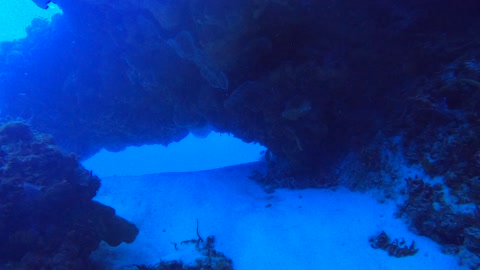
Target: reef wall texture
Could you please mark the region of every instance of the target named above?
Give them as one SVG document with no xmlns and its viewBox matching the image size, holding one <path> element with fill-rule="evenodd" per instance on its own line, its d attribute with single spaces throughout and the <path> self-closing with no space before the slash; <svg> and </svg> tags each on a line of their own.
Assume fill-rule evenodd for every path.
<svg viewBox="0 0 480 270">
<path fill-rule="evenodd" d="M 355 1 L 293 1 L 255 0 L 247 1 L 193 0 L 171 1 L 124 1 L 120 4 L 109 1 L 79 1 L 57 0 L 65 15 L 56 16 L 50 26 L 38 19 L 29 30 L 29 37 L 25 40 L 2 44 L 1 58 L 1 109 L 6 114 L 25 118 L 40 131 L 53 134 L 61 147 L 87 158 L 102 147 L 112 150 L 119 150 L 126 146 L 150 143 L 166 144 L 182 139 L 191 131 L 201 130 L 208 126 L 217 131 L 229 132 L 246 141 L 257 141 L 268 147 L 275 155 L 286 158 L 296 167 L 312 168 L 321 164 L 325 168 L 348 149 L 360 146 L 371 138 L 374 133 L 401 113 L 409 97 L 415 97 L 418 90 L 404 87 L 415 79 L 434 74 L 445 64 L 474 45 L 477 4 L 473 0 L 456 7 L 448 1 L 370 1 L 366 4 Z"/>
<path fill-rule="evenodd" d="M 116 215 L 114 209 L 91 200 L 100 186 L 100 180 L 81 167 L 74 155 L 64 155 L 53 145 L 51 137 L 40 134 L 34 134 L 26 124 L 21 122 L 13 122 L 0 127 L 0 269 L 69 269 L 94 269 L 89 260 L 90 253 L 96 249 L 101 240 L 112 246 L 117 246 L 123 242 L 131 243 L 139 232 L 136 226 Z"/>
<path fill-rule="evenodd" d="M 393 156 L 404 155 L 406 164 L 420 164 L 430 177 L 441 177 L 440 186 L 419 183 L 424 179 L 399 180 L 403 183 L 405 202 L 404 213 L 412 219 L 412 227 L 446 245 L 467 246 L 469 251 L 480 255 L 478 206 L 480 202 L 480 123 L 479 119 L 480 91 L 480 2 L 472 0 L 462 1 L 461 5 L 454 1 L 380 0 L 375 1 L 337 0 L 314 1 L 304 0 L 187 0 L 169 1 L 125 0 L 120 3 L 106 0 L 55 0 L 65 13 L 54 18 L 51 24 L 36 19 L 29 29 L 27 39 L 0 44 L 0 108 L 5 119 L 23 118 L 39 131 L 52 134 L 62 149 L 76 153 L 82 158 L 88 157 L 103 147 L 115 151 L 131 145 L 158 143 L 165 144 L 183 139 L 189 132 L 200 133 L 207 129 L 231 133 L 247 142 L 256 141 L 268 147 L 273 167 L 270 175 L 256 177 L 267 183 L 275 182 L 290 187 L 337 184 L 342 181 L 333 177 L 345 155 L 353 152 L 359 166 L 356 183 L 349 183 L 352 188 L 362 189 L 374 186 L 395 191 L 393 184 L 366 177 L 381 171 L 382 175 L 395 174 L 379 147 L 389 147 Z M 469 217 L 443 231 L 445 221 L 460 214 L 449 209 L 470 204 Z M 394 142 L 394 136 L 402 136 L 401 143 Z M 421 202 L 424 208 L 411 207 Z"/>
</svg>

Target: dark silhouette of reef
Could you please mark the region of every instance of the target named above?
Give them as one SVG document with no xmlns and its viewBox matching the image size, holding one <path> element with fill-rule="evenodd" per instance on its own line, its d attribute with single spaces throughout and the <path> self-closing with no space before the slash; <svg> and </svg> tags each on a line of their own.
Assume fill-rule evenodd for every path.
<svg viewBox="0 0 480 270">
<path fill-rule="evenodd" d="M 272 0 L 230 1 L 213 0 L 149 1 L 123 1 L 119 4 L 103 0 L 55 0 L 65 13 L 56 17 L 50 25 L 38 20 L 28 29 L 28 39 L 3 44 L 0 56 L 2 80 L 1 107 L 5 114 L 26 119 L 40 131 L 53 134 L 61 147 L 86 158 L 102 148 L 115 151 L 131 145 L 159 143 L 164 144 L 181 140 L 190 132 L 200 132 L 205 129 L 231 133 L 248 142 L 257 141 L 268 147 L 273 154 L 288 161 L 291 171 L 310 173 L 320 167 L 329 168 L 350 149 L 360 147 L 402 111 L 408 96 L 415 96 L 415 90 L 404 87 L 414 79 L 431 75 L 459 53 L 449 47 L 473 46 L 473 44 L 452 44 L 474 29 L 478 5 L 475 1 L 466 1 L 461 5 L 450 5 L 449 1 L 370 1 L 366 4 L 351 0 L 337 1 L 276 1 Z"/>
<path fill-rule="evenodd" d="M 0 269 L 69 269 L 96 269 L 89 261 L 89 256 L 102 240 L 115 247 L 123 242 L 131 243 L 139 232 L 136 226 L 115 214 L 115 210 L 92 200 L 100 184 L 100 180 L 82 167 L 73 154 L 69 155 L 64 154 L 54 145 L 51 136 L 33 133 L 28 125 L 22 122 L 10 122 L 0 127 Z"/>
<path fill-rule="evenodd" d="M 406 178 L 407 186 L 407 199 L 402 207 L 401 205 L 399 214 L 404 215 L 408 218 L 411 228 L 419 234 L 428 236 L 439 243 L 444 245 L 444 252 L 448 253 L 459 254 L 462 260 L 470 260 L 466 264 L 471 264 L 473 269 L 479 266 L 480 262 L 478 258 L 480 255 L 480 216 L 478 204 L 470 202 L 448 202 L 446 191 L 441 184 L 432 185 L 419 178 Z"/>
<path fill-rule="evenodd" d="M 41 132 L 52 134 L 59 147 L 84 159 L 102 148 L 117 151 L 127 146 L 145 144 L 168 144 L 182 139 L 190 132 L 201 135 L 210 130 L 231 133 L 247 142 L 259 142 L 269 149 L 267 158 L 271 171 L 251 176 L 272 189 L 279 187 L 299 188 L 343 184 L 357 190 L 380 189 L 386 199 L 402 199 L 400 215 L 406 217 L 414 230 L 444 244 L 446 252 L 457 253 L 474 269 L 480 265 L 478 208 L 480 204 L 480 45 L 480 3 L 476 1 L 426 0 L 321 1 L 301 0 L 192 0 L 162 1 L 54 0 L 64 11 L 50 22 L 34 20 L 26 39 L 0 44 L 0 109 L 3 120 L 22 118 Z M 401 176 L 396 163 L 421 167 L 428 177 Z M 343 175 L 351 175 L 349 182 Z"/>
</svg>

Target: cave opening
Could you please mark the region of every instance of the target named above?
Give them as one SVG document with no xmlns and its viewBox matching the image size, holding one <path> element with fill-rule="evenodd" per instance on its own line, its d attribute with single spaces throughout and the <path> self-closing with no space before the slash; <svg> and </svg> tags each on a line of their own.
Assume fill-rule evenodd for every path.
<svg viewBox="0 0 480 270">
<path fill-rule="evenodd" d="M 61 8 L 57 5 L 53 3 L 49 3 L 47 9 L 43 9 L 38 6 L 31 0 L 5 0 L 0 2 L 0 8 L 1 12 L 0 21 L 0 42 L 7 41 L 11 41 L 21 39 L 27 36 L 26 28 L 31 25 L 33 19 L 39 18 L 50 22 L 52 17 L 57 14 L 62 14 Z"/>
<path fill-rule="evenodd" d="M 53 0 L 61 9 L 46 0 L 3 0 L 0 13 L 0 62 L 0 121 L 0 167 L 0 269 L 92 269 L 91 264 L 100 264 L 98 269 L 162 269 L 165 264 L 214 269 L 234 263 L 236 269 L 345 269 L 357 264 L 369 269 L 396 267 L 458 269 L 457 260 L 473 269 L 480 268 L 480 220 L 478 216 L 480 201 L 480 149 L 478 112 L 480 81 L 478 34 L 480 5 L 474 0 L 455 6 L 446 1 L 371 1 L 359 5 L 356 1 L 200 0 L 171 1 L 153 0 Z M 401 263 L 388 257 L 412 256 Z M 235 137 L 265 145 L 246 144 Z M 61 15 L 44 15 L 58 11 Z"/>
<path fill-rule="evenodd" d="M 191 134 L 179 142 L 172 143 L 167 146 L 157 145 L 148 145 L 127 147 L 125 150 L 118 152 L 111 152 L 103 149 L 93 156 L 83 162 L 84 167 L 100 177 L 153 174 L 157 173 L 180 172 L 189 172 L 215 169 L 258 161 L 262 158 L 266 148 L 260 144 L 254 143 L 246 143 L 239 139 L 231 135 L 222 133 L 211 132 L 207 137 L 197 137 Z"/>
</svg>

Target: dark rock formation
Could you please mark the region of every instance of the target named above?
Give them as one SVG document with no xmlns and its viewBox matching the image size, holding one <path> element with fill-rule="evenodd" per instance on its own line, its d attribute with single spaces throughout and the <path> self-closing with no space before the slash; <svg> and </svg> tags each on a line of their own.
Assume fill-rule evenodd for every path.
<svg viewBox="0 0 480 270">
<path fill-rule="evenodd" d="M 210 0 L 156 1 L 124 1 L 120 4 L 99 0 L 56 0 L 65 13 L 55 18 L 50 26 L 38 21 L 30 28 L 28 39 L 2 45 L 0 71 L 2 78 L 1 108 L 5 114 L 28 119 L 37 129 L 54 135 L 59 145 L 86 158 L 102 147 L 112 150 L 120 150 L 126 146 L 153 143 L 167 144 L 184 138 L 188 133 L 208 126 L 217 131 L 232 133 L 246 141 L 257 141 L 268 147 L 272 153 L 289 161 L 297 171 L 328 168 L 349 149 L 365 144 L 376 131 L 402 112 L 408 94 L 403 89 L 408 80 L 436 72 L 440 66 L 457 54 L 439 31 L 455 40 L 474 28 L 475 12 L 479 8 L 473 0 L 449 8 L 449 1 L 386 1 L 370 1 L 366 4 L 355 1 L 231 1 Z M 441 23 L 445 17 L 449 17 L 448 24 Z"/>
<path fill-rule="evenodd" d="M 462 245 L 464 241 L 464 229 L 473 225 L 472 217 L 467 214 L 456 213 L 448 206 L 444 200 L 444 192 L 441 185 L 432 186 L 417 178 L 418 179 L 407 179 L 408 198 L 400 210 L 405 213 L 411 221 L 412 229 L 416 230 L 419 234 L 427 236 L 442 244 Z"/>
<path fill-rule="evenodd" d="M 116 246 L 123 242 L 129 243 L 133 241 L 138 233 L 136 226 L 116 215 L 114 209 L 91 200 L 99 187 L 101 181 L 78 164 L 75 155 L 64 155 L 52 142 L 52 138 L 41 134 L 34 134 L 26 123 L 12 122 L 0 127 L 0 269 L 89 269 L 93 268 L 88 259 L 91 252 L 96 249 L 102 239 L 110 245 Z"/>
</svg>

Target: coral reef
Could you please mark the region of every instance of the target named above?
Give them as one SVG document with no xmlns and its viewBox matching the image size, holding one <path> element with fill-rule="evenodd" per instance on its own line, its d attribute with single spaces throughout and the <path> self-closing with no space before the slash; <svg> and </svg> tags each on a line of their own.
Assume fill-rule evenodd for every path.
<svg viewBox="0 0 480 270">
<path fill-rule="evenodd" d="M 195 248 L 198 253 L 197 257 L 193 263 L 185 263 L 181 261 L 177 260 L 167 261 L 162 261 L 155 265 L 133 265 L 139 270 L 208 270 L 206 269 L 215 270 L 233 270 L 233 265 L 232 260 L 226 257 L 223 253 L 219 252 L 214 249 L 214 236 L 208 236 L 204 242 L 201 238 L 190 240 L 182 241 L 180 245 L 189 245 L 194 244 Z"/>
<path fill-rule="evenodd" d="M 436 240 L 463 255 L 465 265 L 479 254 L 480 156 L 480 96 L 479 5 L 477 0 L 465 0 L 459 5 L 447 0 L 403 1 L 351 1 L 235 0 L 123 1 L 119 4 L 106 0 L 54 0 L 64 11 L 49 23 L 38 19 L 33 22 L 26 39 L 0 43 L 0 105 L 2 121 L 26 118 L 35 129 L 52 135 L 60 148 L 85 159 L 103 147 L 116 152 L 127 146 L 143 144 L 168 144 L 186 137 L 189 132 L 208 126 L 215 131 L 231 133 L 247 142 L 258 142 L 269 148 L 270 170 L 251 176 L 263 182 L 269 191 L 279 187 L 300 188 L 341 183 L 358 190 L 378 189 L 385 199 L 402 200 L 401 214 L 410 220 L 411 228 Z M 22 170 L 29 161 L 38 162 L 30 155 L 21 160 L 9 160 L 5 189 L 21 188 L 23 201 L 35 201 L 40 194 L 52 192 L 70 194 L 74 198 L 89 201 L 95 189 L 95 181 L 77 185 L 83 192 L 72 192 L 68 181 L 50 184 L 48 179 L 26 181 L 15 178 L 31 172 Z M 412 166 L 420 166 L 427 174 L 402 176 L 393 160 Z M 9 235 L 26 242 L 18 250 L 28 249 L 36 229 Z M 102 235 L 113 244 L 117 243 L 115 235 Z M 356 181 L 342 177 L 343 171 L 349 171 Z M 34 1 L 44 7 L 46 1 Z M 54 163 L 48 165 L 62 170 Z"/>
<path fill-rule="evenodd" d="M 22 122 L 10 122 L 0 127 L 0 268 L 5 269 L 95 269 L 89 260 L 89 254 L 96 249 L 101 239 L 114 247 L 123 242 L 129 243 L 133 241 L 138 233 L 136 226 L 115 214 L 115 210 L 92 200 L 100 184 L 100 180 L 81 167 L 74 155 L 63 154 L 53 143 L 52 138 L 46 135 L 33 133 L 28 125 Z"/>
<path fill-rule="evenodd" d="M 371 247 L 375 249 L 381 249 L 387 251 L 389 256 L 399 257 L 411 256 L 415 255 L 418 251 L 415 247 L 415 240 L 408 246 L 403 238 L 395 239 L 391 241 L 387 234 L 383 230 L 378 236 L 372 236 L 369 240 Z"/>
<path fill-rule="evenodd" d="M 400 208 L 400 213 L 404 215 L 408 219 L 412 229 L 421 235 L 425 235 L 446 246 L 458 246 L 455 253 L 457 254 L 461 252 L 461 256 L 465 256 L 465 254 L 470 252 L 480 256 L 480 244 L 479 240 L 480 222 L 480 217 L 478 213 L 478 206 L 474 204 L 450 203 L 444 199 L 448 195 L 444 193 L 444 186 L 439 183 L 432 186 L 421 179 L 415 178 L 406 179 L 408 197 L 404 204 Z"/>
<path fill-rule="evenodd" d="M 232 260 L 226 257 L 223 253 L 219 252 L 214 249 L 214 236 L 208 236 L 204 242 L 203 238 L 200 236 L 199 229 L 199 223 L 197 218 L 196 223 L 196 229 L 197 239 L 185 240 L 180 243 L 180 245 L 184 245 L 195 244 L 195 249 L 198 253 L 198 257 L 194 261 L 193 263 L 186 263 L 177 261 L 173 261 L 165 262 L 163 261 L 158 264 L 157 269 L 162 270 L 176 269 L 195 270 L 204 270 L 208 269 L 219 270 L 233 270 L 233 265 Z M 174 243 L 176 250 L 177 248 L 176 242 Z"/>
<path fill-rule="evenodd" d="M 445 50 L 444 36 L 430 34 L 440 29 L 448 35 L 458 37 L 474 28 L 476 6 L 469 1 L 454 10 L 463 15 L 449 14 L 448 2 L 374 1 L 361 5 L 352 0 L 328 1 L 328 12 L 324 3 L 309 1 L 234 0 L 226 2 L 217 0 L 190 0 L 154 2 L 127 0 L 120 6 L 105 0 L 55 0 L 64 13 L 55 17 L 50 24 L 35 24 L 28 29 L 29 35 L 25 40 L 2 43 L 0 54 L 1 93 L 0 106 L 4 114 L 29 120 L 36 129 L 54 136 L 59 146 L 84 158 L 89 157 L 101 148 L 116 151 L 132 145 L 147 144 L 166 144 L 183 139 L 191 130 L 208 125 L 215 131 L 229 132 L 248 142 L 255 141 L 267 146 L 274 154 L 288 160 L 294 173 L 315 173 L 319 170 L 334 168 L 345 152 L 368 143 L 380 126 L 391 123 L 403 108 L 408 92 L 402 90 L 410 81 L 433 73 L 457 52 Z M 434 24 L 444 17 L 450 18 L 448 27 L 438 27 Z M 404 47 L 406 41 L 412 45 L 406 54 Z M 475 62 L 469 62 L 468 68 L 475 69 Z M 54 60 L 45 55 L 56 55 Z"/>
</svg>

